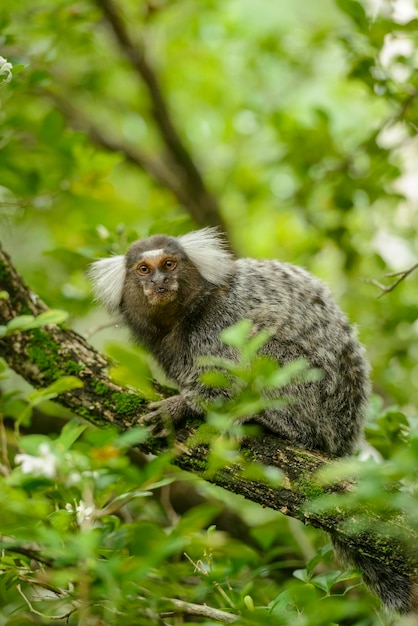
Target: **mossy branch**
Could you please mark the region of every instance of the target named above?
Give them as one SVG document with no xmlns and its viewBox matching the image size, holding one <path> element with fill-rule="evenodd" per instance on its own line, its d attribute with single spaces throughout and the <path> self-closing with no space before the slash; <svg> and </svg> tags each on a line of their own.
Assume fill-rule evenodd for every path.
<svg viewBox="0 0 418 626">
<path fill-rule="evenodd" d="M 399 542 L 392 539 L 400 536 L 399 519 L 383 520 L 375 516 L 373 523 L 385 533 L 352 533 L 347 523 L 348 515 L 339 509 L 325 514 L 308 512 L 307 502 L 322 493 L 339 493 L 350 490 L 353 486 L 342 484 L 325 488 L 315 481 L 316 472 L 333 461 L 313 452 L 299 449 L 272 435 L 266 434 L 246 440 L 241 447 L 242 457 L 260 465 L 280 469 L 284 477 L 276 488 L 266 481 L 245 477 L 242 461 L 231 463 L 216 472 L 208 473 L 209 445 L 192 443 L 197 425 L 189 424 L 177 430 L 175 439 L 171 443 L 174 464 L 261 505 L 269 507 L 330 533 L 337 543 L 342 543 L 372 559 L 382 568 L 385 564 L 414 580 L 418 579 L 415 563 L 408 563 L 406 558 L 400 558 Z M 147 402 L 137 394 L 114 383 L 108 376 L 108 361 L 77 333 L 57 325 L 51 324 L 43 328 L 13 334 L 0 339 L 0 353 L 10 367 L 36 388 L 47 386 L 64 375 L 77 376 L 84 385 L 59 395 L 59 402 L 98 427 L 116 426 L 122 429 L 130 428 L 147 409 Z M 47 309 L 46 305 L 27 288 L 6 253 L 0 248 L 0 291 L 7 292 L 8 298 L 0 298 L 0 324 L 6 324 L 15 317 L 24 314 L 39 315 Z M 409 554 L 415 551 L 410 547 L 418 545 L 416 533 L 402 522 L 402 542 L 409 547 Z M 165 440 L 151 439 L 140 446 L 144 451 L 158 454 L 168 446 Z M 351 530 L 356 524 L 356 518 L 350 515 Z"/>
</svg>

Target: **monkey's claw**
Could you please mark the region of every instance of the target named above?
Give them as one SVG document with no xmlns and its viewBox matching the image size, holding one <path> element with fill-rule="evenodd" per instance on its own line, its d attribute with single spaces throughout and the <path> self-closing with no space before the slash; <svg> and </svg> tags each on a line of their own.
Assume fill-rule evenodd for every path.
<svg viewBox="0 0 418 626">
<path fill-rule="evenodd" d="M 139 423 L 150 429 L 153 437 L 168 437 L 173 431 L 173 424 L 175 421 L 175 417 L 173 414 L 173 409 L 176 404 L 171 397 L 160 401 L 150 403 L 147 407 L 151 410 L 139 419 Z"/>
</svg>

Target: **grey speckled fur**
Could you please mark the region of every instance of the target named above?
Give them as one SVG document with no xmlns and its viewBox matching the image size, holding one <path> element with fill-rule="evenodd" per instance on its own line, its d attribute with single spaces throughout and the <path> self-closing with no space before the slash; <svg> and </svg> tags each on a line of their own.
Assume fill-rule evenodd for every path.
<svg viewBox="0 0 418 626">
<path fill-rule="evenodd" d="M 215 229 L 208 228 L 176 238 L 159 235 L 133 243 L 126 256 L 126 267 L 120 270 L 120 257 L 114 257 L 114 272 L 110 266 L 111 258 L 94 263 L 91 274 L 98 289 L 95 296 L 111 311 L 115 311 L 115 294 L 121 293 L 119 308 L 135 339 L 149 349 L 163 368 L 167 376 L 179 386 L 181 393 L 162 405 L 175 422 L 182 414 L 201 414 L 199 398 L 214 395 L 215 391 L 200 384 L 201 368 L 196 364 L 197 357 L 210 355 L 235 358 L 234 350 L 220 342 L 219 332 L 243 318 L 253 321 L 255 332 L 266 328 L 274 333 L 262 351 L 283 364 L 303 356 L 313 367 L 322 369 L 323 377 L 319 382 L 291 384 L 284 391 L 294 399 L 292 403 L 282 409 L 269 409 L 254 418 L 273 432 L 307 448 L 318 449 L 339 457 L 352 452 L 360 436 L 369 387 L 367 366 L 362 349 L 347 321 L 323 283 L 301 268 L 276 261 L 232 258 Z M 155 286 L 151 276 L 138 276 L 137 263 L 142 259 L 155 260 L 157 254 L 174 259 L 177 265 L 174 271 L 160 272 Z M 168 295 L 172 299 L 150 304 L 143 288 Z M 106 276 L 114 282 L 118 271 L 120 285 L 106 285 Z"/>
</svg>

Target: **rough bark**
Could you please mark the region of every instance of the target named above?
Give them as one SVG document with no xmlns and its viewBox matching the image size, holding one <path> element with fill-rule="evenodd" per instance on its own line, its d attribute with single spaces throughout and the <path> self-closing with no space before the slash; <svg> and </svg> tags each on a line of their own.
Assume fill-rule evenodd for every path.
<svg viewBox="0 0 418 626">
<path fill-rule="evenodd" d="M 407 563 L 399 548 L 399 543 L 392 538 L 397 537 L 409 547 L 409 554 L 413 554 L 418 543 L 416 535 L 398 515 L 384 521 L 374 514 L 361 511 L 358 520 L 340 509 L 324 514 L 308 512 L 307 504 L 312 497 L 327 492 L 340 493 L 354 488 L 349 483 L 323 489 L 315 481 L 316 472 L 332 461 L 314 452 L 298 449 L 272 435 L 266 434 L 246 440 L 241 446 L 242 456 L 251 462 L 280 469 L 284 476 L 277 487 L 262 481 L 246 478 L 241 460 L 213 473 L 208 473 L 208 446 L 204 444 L 193 444 L 193 436 L 196 432 L 196 425 L 188 424 L 177 430 L 175 439 L 170 442 L 174 464 L 244 497 L 331 533 L 333 537 L 375 560 L 381 567 L 386 564 L 399 573 L 407 573 L 414 580 L 418 579 L 415 563 Z M 132 426 L 147 409 L 146 401 L 133 392 L 114 383 L 107 375 L 108 361 L 74 331 L 55 325 L 49 325 L 41 329 L 12 334 L 0 340 L 0 354 L 12 368 L 35 387 L 44 387 L 63 375 L 76 375 L 83 383 L 83 387 L 66 392 L 59 397 L 59 402 L 90 422 L 100 427 L 115 425 L 123 430 Z M 8 298 L 0 300 L 0 324 L 5 324 L 18 315 L 43 313 L 47 306 L 27 288 L 6 254 L 0 247 L 0 291 L 8 292 Z M 357 522 L 361 525 L 365 513 L 372 517 L 380 533 L 354 532 Z M 167 448 L 167 441 L 155 438 L 140 446 L 144 451 L 156 454 Z"/>
</svg>

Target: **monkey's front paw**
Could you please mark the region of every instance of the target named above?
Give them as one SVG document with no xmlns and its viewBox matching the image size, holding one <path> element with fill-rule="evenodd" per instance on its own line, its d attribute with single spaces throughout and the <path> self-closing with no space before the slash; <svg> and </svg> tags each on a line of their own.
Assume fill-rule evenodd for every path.
<svg viewBox="0 0 418 626">
<path fill-rule="evenodd" d="M 152 436 L 157 437 L 167 437 L 172 430 L 169 420 L 166 415 L 161 414 L 159 410 L 153 410 L 148 413 L 140 418 L 138 422 L 139 424 L 147 427 L 151 432 Z"/>
<path fill-rule="evenodd" d="M 157 402 L 149 403 L 150 412 L 140 418 L 139 423 L 144 425 L 150 428 L 153 436 L 160 437 L 166 437 L 173 432 L 173 427 L 175 423 L 179 421 L 184 417 L 185 407 L 185 399 L 178 395 Z"/>
</svg>

